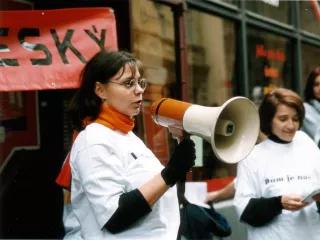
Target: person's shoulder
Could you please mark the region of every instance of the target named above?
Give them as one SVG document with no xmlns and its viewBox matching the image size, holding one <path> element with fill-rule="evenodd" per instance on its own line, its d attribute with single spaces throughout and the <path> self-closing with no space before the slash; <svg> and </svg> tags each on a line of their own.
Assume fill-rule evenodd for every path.
<svg viewBox="0 0 320 240">
<path fill-rule="evenodd" d="M 304 102 L 303 104 L 306 112 L 308 112 L 313 109 L 313 108 L 312 104 L 308 102 Z"/>
<path fill-rule="evenodd" d="M 263 140 L 257 144 L 255 146 L 252 152 L 252 153 L 256 155 L 259 154 L 263 154 L 263 153 L 268 151 L 268 147 L 270 144 L 270 140 L 267 138 Z"/>
<path fill-rule="evenodd" d="M 302 148 L 306 150 L 307 149 L 309 150 L 307 151 L 316 150 L 314 151 L 319 151 L 319 150 L 312 138 L 303 131 L 299 130 L 300 131 L 297 131 L 293 140 L 295 144 L 294 146 L 298 149 Z"/>
<path fill-rule="evenodd" d="M 264 140 L 260 142 L 261 143 L 256 144 L 252 150 L 248 155 L 241 163 L 247 165 L 252 165 L 250 164 L 256 165 L 257 162 L 261 161 L 261 156 L 264 156 L 268 154 L 268 153 L 265 146 L 267 143 L 267 139 Z"/>
<path fill-rule="evenodd" d="M 307 116 L 309 114 L 315 115 L 319 114 L 320 110 L 320 105 L 319 101 L 313 99 L 308 102 L 305 102 L 303 103 L 304 105 L 305 110 Z"/>
<path fill-rule="evenodd" d="M 80 133 L 78 137 L 80 141 L 84 142 L 85 146 L 88 146 L 98 144 L 102 144 L 104 145 L 109 143 L 110 141 L 110 144 L 116 140 L 115 131 L 100 124 L 96 123 L 91 123 L 82 131 Z"/>
<path fill-rule="evenodd" d="M 304 131 L 298 130 L 295 135 L 293 141 L 300 142 L 313 142 L 313 141 Z"/>
<path fill-rule="evenodd" d="M 308 106 L 312 106 L 311 105 L 309 102 L 303 102 L 304 107 Z"/>
</svg>

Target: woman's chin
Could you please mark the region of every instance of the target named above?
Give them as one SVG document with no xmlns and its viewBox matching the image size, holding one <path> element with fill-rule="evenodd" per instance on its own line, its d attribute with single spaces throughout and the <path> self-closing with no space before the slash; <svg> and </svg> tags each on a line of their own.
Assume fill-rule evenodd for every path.
<svg viewBox="0 0 320 240">
<path fill-rule="evenodd" d="M 290 134 L 290 135 L 283 136 L 282 140 L 289 142 L 291 142 L 293 140 L 294 136 L 294 134 Z"/>
<path fill-rule="evenodd" d="M 132 110 L 131 117 L 135 117 L 135 116 L 139 115 L 140 111 L 141 111 L 140 108 L 136 109 L 133 111 Z"/>
</svg>

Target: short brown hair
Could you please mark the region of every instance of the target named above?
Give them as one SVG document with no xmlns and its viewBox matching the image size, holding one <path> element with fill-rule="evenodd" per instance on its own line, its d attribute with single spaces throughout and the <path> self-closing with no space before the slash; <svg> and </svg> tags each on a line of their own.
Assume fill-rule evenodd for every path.
<svg viewBox="0 0 320 240">
<path fill-rule="evenodd" d="M 278 105 L 283 104 L 296 110 L 298 115 L 299 121 L 299 128 L 301 127 L 305 115 L 305 111 L 302 100 L 298 94 L 291 90 L 283 88 L 277 88 L 265 96 L 259 108 L 260 124 L 261 131 L 267 135 L 271 135 L 271 128 L 272 120 L 277 110 Z"/>
</svg>

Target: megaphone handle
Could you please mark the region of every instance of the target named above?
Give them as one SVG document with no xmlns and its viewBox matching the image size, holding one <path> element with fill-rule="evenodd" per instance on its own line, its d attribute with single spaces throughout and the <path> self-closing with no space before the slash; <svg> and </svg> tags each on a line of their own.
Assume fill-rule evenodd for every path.
<svg viewBox="0 0 320 240">
<path fill-rule="evenodd" d="M 189 138 L 190 136 L 187 132 L 182 129 L 178 127 L 172 126 L 168 126 L 168 129 L 171 134 L 173 139 L 177 140 L 178 144 L 184 139 Z"/>
<path fill-rule="evenodd" d="M 188 202 L 186 198 L 185 197 L 185 186 L 186 176 L 185 174 L 184 178 L 177 182 L 176 187 L 177 185 L 177 191 L 178 199 L 180 207 L 181 207 L 185 206 Z M 173 126 L 169 126 L 168 129 L 174 139 L 177 140 L 178 144 L 184 139 L 189 138 L 190 138 L 190 134 L 189 134 L 185 131 L 183 129 L 177 128 Z"/>
<path fill-rule="evenodd" d="M 177 192 L 179 204 L 180 208 L 184 207 L 188 202 L 185 196 L 185 178 L 184 180 L 178 181 L 177 184 Z"/>
</svg>

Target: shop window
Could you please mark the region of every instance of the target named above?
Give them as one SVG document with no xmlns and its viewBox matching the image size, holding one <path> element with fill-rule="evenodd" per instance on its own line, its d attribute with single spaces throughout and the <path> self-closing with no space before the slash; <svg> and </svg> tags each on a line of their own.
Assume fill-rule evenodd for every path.
<svg viewBox="0 0 320 240">
<path fill-rule="evenodd" d="M 312 46 L 307 44 L 302 44 L 302 86 L 304 90 L 304 88 L 306 81 L 307 78 L 310 72 L 316 67 L 320 65 L 319 59 L 320 53 L 320 49 L 317 47 Z"/>
<path fill-rule="evenodd" d="M 233 96 L 234 91 L 235 55 L 236 51 L 235 40 L 235 25 L 233 22 L 195 10 L 189 10 L 187 17 L 187 34 L 188 58 L 189 98 L 191 102 L 205 106 L 210 106 L 214 107 L 222 105 L 225 101 Z M 231 175 L 231 165 L 224 164 L 215 157 L 209 143 L 199 138 L 196 138 L 197 156 L 196 165 L 203 168 L 197 176 L 193 176 L 195 180 L 201 180 L 216 177 L 223 177 Z M 192 171 L 197 175 L 197 168 Z"/>
<path fill-rule="evenodd" d="M 209 106 L 220 105 L 233 95 L 233 82 L 235 66 L 235 36 L 234 23 L 230 21 L 217 17 L 196 11 L 191 10 L 188 14 L 187 33 L 188 54 L 190 90 L 189 91 L 191 101 L 198 104 Z"/>
<path fill-rule="evenodd" d="M 246 9 L 255 13 L 279 22 L 287 24 L 291 24 L 291 19 L 290 10 L 293 5 L 293 2 L 288 1 L 272 0 L 263 0 L 259 1 L 245 1 L 245 3 Z"/>
<path fill-rule="evenodd" d="M 248 66 L 250 94 L 253 101 L 258 105 L 259 105 L 264 95 L 276 87 L 281 87 L 292 88 L 293 77 L 292 70 L 292 49 L 291 42 L 286 38 L 254 29 L 248 29 Z"/>
<path fill-rule="evenodd" d="M 148 81 L 148 86 L 144 95 L 143 119 L 140 119 L 139 129 L 138 130 L 145 141 L 162 163 L 167 163 L 171 147 L 174 143 L 166 128 L 155 125 L 150 115 L 150 106 L 152 102 L 162 97 L 178 98 L 177 89 L 175 62 L 174 22 L 172 9 L 165 5 L 156 3 L 149 0 L 136 0 L 132 2 L 132 47 L 135 54 L 144 64 L 144 74 Z"/>
<path fill-rule="evenodd" d="M 219 2 L 228 4 L 237 6 L 238 7 L 240 3 L 241 0 L 206 0 L 208 1 L 215 2 Z"/>
<path fill-rule="evenodd" d="M 313 0 L 310 0 L 306 1 L 299 1 L 300 7 L 299 6 L 300 13 L 301 25 L 300 23 L 302 29 L 309 32 L 320 35 L 320 1 Z"/>
</svg>

